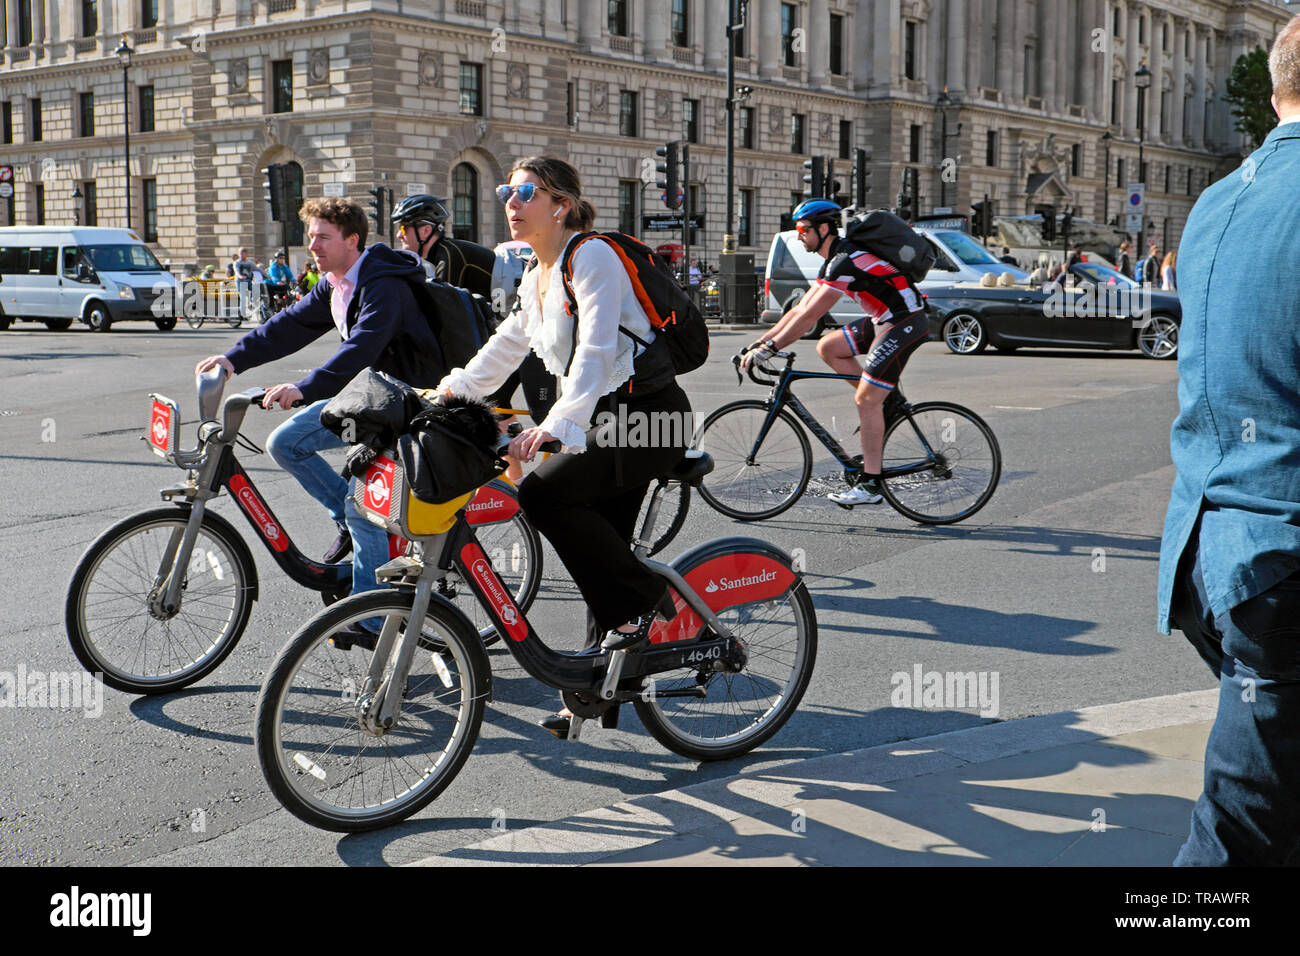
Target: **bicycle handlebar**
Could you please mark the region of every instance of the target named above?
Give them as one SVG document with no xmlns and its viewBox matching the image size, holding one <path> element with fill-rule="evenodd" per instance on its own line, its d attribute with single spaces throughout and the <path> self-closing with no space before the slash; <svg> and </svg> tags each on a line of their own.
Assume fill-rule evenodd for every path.
<svg viewBox="0 0 1300 956">
<path fill-rule="evenodd" d="M 761 386 L 769 386 L 777 384 L 778 380 L 776 377 L 770 378 L 759 378 L 756 374 L 761 367 L 764 371 L 770 371 L 761 363 L 755 363 L 750 365 L 747 371 L 751 381 Z M 743 383 L 742 373 L 740 367 L 741 357 L 748 352 L 750 348 L 746 348 L 732 358 L 732 363 L 735 368 L 739 384 Z M 786 359 L 787 369 L 792 365 L 796 354 L 792 351 L 772 353 L 771 359 Z"/>
<path fill-rule="evenodd" d="M 505 454 L 512 439 L 523 433 L 524 429 L 520 423 L 514 422 L 509 425 L 496 446 L 496 453 L 501 456 Z M 548 453 L 559 453 L 563 447 L 561 440 L 555 439 L 544 443 L 537 450 Z"/>
</svg>

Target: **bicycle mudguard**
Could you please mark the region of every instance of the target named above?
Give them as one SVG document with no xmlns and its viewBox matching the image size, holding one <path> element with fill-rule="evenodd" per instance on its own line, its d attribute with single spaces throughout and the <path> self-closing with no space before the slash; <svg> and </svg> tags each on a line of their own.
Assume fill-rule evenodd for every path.
<svg viewBox="0 0 1300 956">
<path fill-rule="evenodd" d="M 481 487 L 474 495 L 465 509 L 466 521 L 472 526 L 478 526 L 498 524 L 510 520 L 520 509 L 516 490 L 512 485 L 498 478 Z"/>
<path fill-rule="evenodd" d="M 734 607 L 783 599 L 803 578 L 794 568 L 793 559 L 781 549 L 761 539 L 732 537 L 707 542 L 685 552 L 670 564 L 715 613 Z M 670 588 L 670 595 L 677 613 L 670 621 L 655 621 L 650 632 L 651 644 L 671 643 L 696 638 L 704 623 L 675 589 Z"/>
</svg>

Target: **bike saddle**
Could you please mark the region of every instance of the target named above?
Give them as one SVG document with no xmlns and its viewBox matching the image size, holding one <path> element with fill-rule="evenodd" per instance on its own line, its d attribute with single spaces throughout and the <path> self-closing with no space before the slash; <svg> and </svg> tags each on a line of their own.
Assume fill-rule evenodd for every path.
<svg viewBox="0 0 1300 956">
<path fill-rule="evenodd" d="M 667 476 L 670 480 L 675 480 L 690 485 L 697 486 L 714 468 L 714 461 L 710 455 L 705 452 L 693 449 L 687 451 L 685 455 L 671 470 Z"/>
</svg>

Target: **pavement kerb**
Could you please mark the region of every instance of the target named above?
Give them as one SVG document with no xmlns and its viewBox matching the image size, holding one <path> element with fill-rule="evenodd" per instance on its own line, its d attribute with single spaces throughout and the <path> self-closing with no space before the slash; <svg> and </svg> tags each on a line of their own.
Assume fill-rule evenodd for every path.
<svg viewBox="0 0 1300 956">
<path fill-rule="evenodd" d="M 1214 719 L 1219 690 L 1213 689 L 1097 706 L 995 723 L 784 764 L 756 775 L 739 774 L 604 807 L 564 819 L 510 833 L 407 864 L 413 866 L 516 865 L 585 865 L 753 814 L 739 807 L 760 802 L 771 808 L 789 808 L 799 803 L 787 781 L 791 772 L 823 781 L 852 779 L 855 785 L 882 784 L 1018 755 L 1039 752 L 1161 728 L 1196 725 Z M 785 773 L 785 782 L 763 779 Z"/>
</svg>

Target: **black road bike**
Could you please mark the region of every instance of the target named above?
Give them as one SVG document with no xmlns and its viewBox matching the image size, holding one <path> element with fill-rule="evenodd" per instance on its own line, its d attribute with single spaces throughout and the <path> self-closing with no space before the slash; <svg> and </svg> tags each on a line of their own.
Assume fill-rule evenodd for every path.
<svg viewBox="0 0 1300 956">
<path fill-rule="evenodd" d="M 767 400 L 739 400 L 720 407 L 705 419 L 693 444 L 713 457 L 716 469 L 700 487 L 700 495 L 716 510 L 739 521 L 773 518 L 790 508 L 807 489 L 814 460 L 805 427 L 843 467 L 846 484 L 856 486 L 862 475 L 862 456 L 851 456 L 791 391 L 793 382 L 805 379 L 836 379 L 857 384 L 858 377 L 829 372 L 794 371 L 795 352 L 781 352 L 772 357 L 786 360 L 781 372 L 754 364 L 748 370 L 750 380 L 771 389 Z M 951 524 L 974 515 L 991 499 L 1001 475 L 1001 452 L 994 433 L 978 415 L 963 406 L 948 402 L 908 403 L 896 387 L 884 403 L 885 431 L 882 449 L 881 491 L 886 501 L 900 514 L 922 524 Z M 740 356 L 732 357 L 740 383 Z"/>
</svg>

